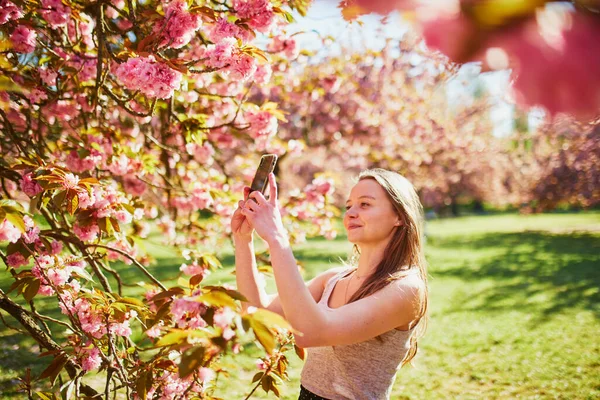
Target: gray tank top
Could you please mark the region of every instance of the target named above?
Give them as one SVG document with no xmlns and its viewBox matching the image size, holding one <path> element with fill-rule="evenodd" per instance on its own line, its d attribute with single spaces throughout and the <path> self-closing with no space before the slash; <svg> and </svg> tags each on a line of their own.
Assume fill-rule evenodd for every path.
<svg viewBox="0 0 600 400">
<path fill-rule="evenodd" d="M 382 341 L 375 338 L 362 342 L 348 345 L 325 347 L 315 347 L 307 349 L 307 357 L 301 375 L 301 384 L 310 391 L 322 397 L 333 400 L 372 400 L 389 399 L 394 380 L 401 363 L 408 353 L 410 346 L 409 341 L 414 329 L 403 331 L 394 329 L 381 335 Z M 328 310 L 333 310 L 328 305 L 329 298 L 337 281 L 346 275 L 351 270 L 344 270 L 330 279 L 326 285 L 318 306 Z"/>
</svg>

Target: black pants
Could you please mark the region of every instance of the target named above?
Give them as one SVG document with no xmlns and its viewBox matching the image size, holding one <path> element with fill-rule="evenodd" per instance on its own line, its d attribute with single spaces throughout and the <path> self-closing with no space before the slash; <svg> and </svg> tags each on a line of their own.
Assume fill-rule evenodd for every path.
<svg viewBox="0 0 600 400">
<path fill-rule="evenodd" d="M 329 400 L 311 392 L 305 388 L 301 385 L 300 395 L 299 396 L 298 400 Z"/>
</svg>

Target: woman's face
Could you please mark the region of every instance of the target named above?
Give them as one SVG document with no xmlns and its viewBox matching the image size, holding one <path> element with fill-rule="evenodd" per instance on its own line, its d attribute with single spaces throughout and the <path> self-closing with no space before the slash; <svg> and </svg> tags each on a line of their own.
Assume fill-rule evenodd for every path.
<svg viewBox="0 0 600 400">
<path fill-rule="evenodd" d="M 354 186 L 346 203 L 346 212 L 344 216 L 344 225 L 347 232 L 348 240 L 352 243 L 362 245 L 378 244 L 384 241 L 388 241 L 395 228 L 399 227 L 400 219 L 392 203 L 389 199 L 385 190 L 374 179 L 363 179 Z"/>
</svg>

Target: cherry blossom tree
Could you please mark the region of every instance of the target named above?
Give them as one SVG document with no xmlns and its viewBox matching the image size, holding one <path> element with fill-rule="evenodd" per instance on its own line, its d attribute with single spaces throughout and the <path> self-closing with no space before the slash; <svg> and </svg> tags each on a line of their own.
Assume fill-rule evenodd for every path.
<svg viewBox="0 0 600 400">
<path fill-rule="evenodd" d="M 305 13 L 308 0 L 154 1 L 117 0 L 96 2 L 48 0 L 37 2 L 0 0 L 0 149 L 4 155 L 0 161 L 0 256 L 14 282 L 7 291 L 0 291 L 0 305 L 45 351 L 49 365 L 39 376 L 24 375 L 21 388 L 30 398 L 42 380 L 51 382 L 39 395 L 43 398 L 82 396 L 107 398 L 118 392 L 129 398 L 152 399 L 210 398 L 221 354 L 240 352 L 242 334 L 251 330 L 267 352 L 266 368 L 255 385 L 278 392 L 274 374 L 285 375 L 285 357 L 281 353 L 294 345 L 284 335 L 290 327 L 283 319 L 264 310 L 241 311 L 242 296 L 230 287 L 205 285 L 202 279 L 221 264 L 214 252 L 228 239 L 229 219 L 244 185 L 249 183 L 261 152 L 286 153 L 288 145 L 274 136 L 285 116 L 275 103 L 249 101 L 251 88 L 267 84 L 271 75 L 271 52 L 294 56 L 286 44 L 285 25 L 292 20 L 291 11 Z M 282 196 L 287 222 L 297 228 L 296 240 L 316 232 L 302 230 L 307 221 L 329 220 L 328 205 L 333 188 L 323 190 L 324 178 L 318 178 L 302 191 Z M 152 231 L 158 231 L 164 243 L 179 251 L 186 261 L 165 285 L 151 273 L 153 261 L 142 245 Z M 146 296 L 129 296 L 131 283 L 122 280 L 119 261 L 136 269 L 144 282 L 136 285 Z M 40 297 L 52 299 L 63 316 L 58 320 L 39 312 L 35 304 Z M 84 382 L 89 371 L 107 378 L 103 389 L 93 388 Z M 136 343 L 134 330 L 144 332 Z"/>
</svg>

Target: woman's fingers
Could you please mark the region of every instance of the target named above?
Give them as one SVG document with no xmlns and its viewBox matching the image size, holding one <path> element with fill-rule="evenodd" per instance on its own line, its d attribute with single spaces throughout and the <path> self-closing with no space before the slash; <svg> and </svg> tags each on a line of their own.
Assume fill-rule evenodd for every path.
<svg viewBox="0 0 600 400">
<path fill-rule="evenodd" d="M 248 197 L 250 193 L 250 187 L 245 186 L 243 190 L 243 195 L 245 201 Z"/>
<path fill-rule="evenodd" d="M 276 205 L 277 203 L 278 190 L 277 187 L 274 173 L 270 173 L 268 177 L 269 179 L 270 194 L 269 201 L 271 204 Z"/>
<path fill-rule="evenodd" d="M 253 199 L 256 203 L 260 205 L 266 203 L 266 200 L 262 193 L 259 191 L 254 191 L 249 195 L 249 199 Z"/>
</svg>

